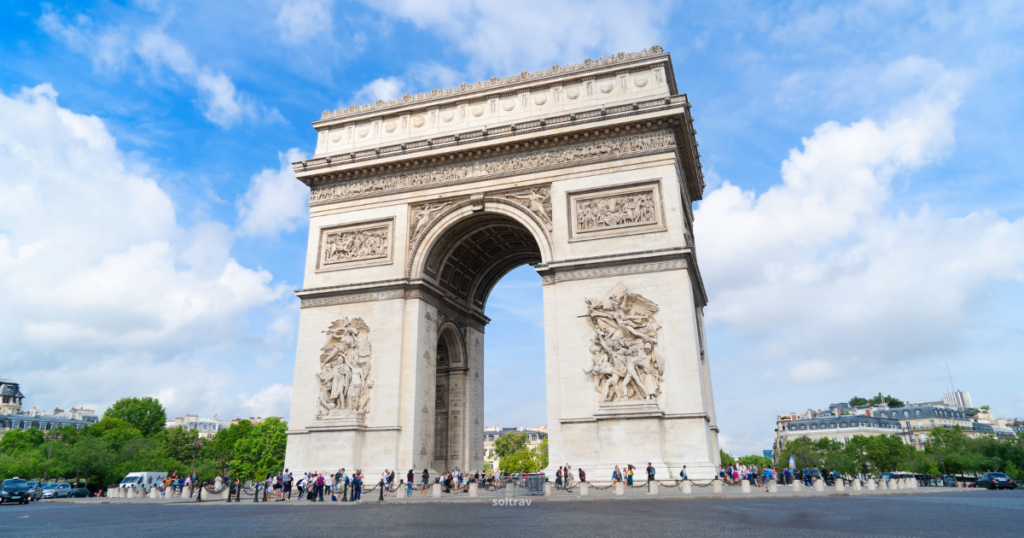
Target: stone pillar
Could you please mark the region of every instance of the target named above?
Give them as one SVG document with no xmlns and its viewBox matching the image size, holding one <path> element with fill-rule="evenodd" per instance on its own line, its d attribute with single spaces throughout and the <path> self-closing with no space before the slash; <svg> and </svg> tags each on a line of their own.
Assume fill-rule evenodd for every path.
<svg viewBox="0 0 1024 538">
<path fill-rule="evenodd" d="M 750 484 L 749 480 L 743 479 L 745 480 L 741 480 L 741 492 L 744 493 L 750 493 L 751 491 Z"/>
<path fill-rule="evenodd" d="M 648 494 L 657 495 L 658 493 L 658 485 L 657 481 L 649 481 L 649 489 Z"/>
<path fill-rule="evenodd" d="M 126 488 L 127 490 L 127 494 L 126 498 L 131 499 L 137 498 L 136 497 L 136 492 L 135 488 Z"/>
<path fill-rule="evenodd" d="M 803 485 L 801 480 L 795 479 L 794 480 L 792 484 L 793 490 L 795 492 L 802 492 Z"/>
<path fill-rule="evenodd" d="M 472 497 L 478 497 L 478 484 L 475 482 L 473 482 L 469 484 L 469 496 Z"/>
<path fill-rule="evenodd" d="M 685 494 L 692 494 L 692 489 L 691 482 L 688 480 L 684 480 L 682 483 L 682 493 Z"/>
<path fill-rule="evenodd" d="M 159 497 L 160 493 L 158 487 L 154 487 L 150 489 L 149 498 L 154 499 L 159 499 Z"/>
<path fill-rule="evenodd" d="M 440 498 L 441 496 L 441 486 L 439 483 L 435 483 L 432 485 L 432 489 L 431 496 L 434 498 Z"/>
<path fill-rule="evenodd" d="M 107 498 L 116 498 L 117 490 L 119 488 L 108 488 L 107 493 Z"/>
<path fill-rule="evenodd" d="M 818 480 L 814 480 L 814 490 L 817 492 L 823 492 L 824 490 L 824 481 L 820 479 L 816 479 Z"/>
<path fill-rule="evenodd" d="M 580 495 L 583 496 L 587 496 L 589 495 L 588 491 L 589 487 L 589 484 L 585 482 L 581 482 L 579 490 L 580 490 Z"/>
<path fill-rule="evenodd" d="M 888 486 L 887 482 L 884 478 L 880 478 L 878 481 L 878 489 L 883 490 L 887 490 Z"/>
<path fill-rule="evenodd" d="M 872 491 L 876 490 L 876 483 L 874 479 L 869 478 L 866 481 L 867 490 Z"/>
<path fill-rule="evenodd" d="M 616 482 L 614 485 L 614 491 L 615 495 L 622 496 L 625 494 L 625 487 L 624 483 L 620 482 Z"/>
<path fill-rule="evenodd" d="M 842 478 L 837 478 L 835 481 L 835 488 L 837 492 L 844 492 L 845 490 L 845 486 Z"/>
<path fill-rule="evenodd" d="M 551 496 L 552 494 L 552 484 L 549 482 L 544 482 L 543 485 L 544 496 Z"/>
<path fill-rule="evenodd" d="M 773 479 L 768 481 L 768 492 L 773 493 L 777 493 L 777 484 L 776 480 Z"/>
<path fill-rule="evenodd" d="M 395 488 L 395 497 L 399 499 L 405 499 L 407 496 L 407 488 L 405 484 L 401 484 Z M 470 492 L 473 493 L 473 489 L 472 484 Z M 474 494 L 470 496 L 475 496 Z"/>
<path fill-rule="evenodd" d="M 859 479 L 855 478 L 852 482 L 854 492 L 855 491 L 861 491 L 862 487 L 861 483 Z"/>
<path fill-rule="evenodd" d="M 722 493 L 722 483 L 720 480 L 716 479 L 712 481 L 713 492 L 716 493 Z"/>
</svg>

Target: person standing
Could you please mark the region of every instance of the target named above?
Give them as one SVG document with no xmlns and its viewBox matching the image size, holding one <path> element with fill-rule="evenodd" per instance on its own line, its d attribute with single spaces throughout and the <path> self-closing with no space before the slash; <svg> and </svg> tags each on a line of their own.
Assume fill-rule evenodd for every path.
<svg viewBox="0 0 1024 538">
<path fill-rule="evenodd" d="M 409 469 L 406 479 L 407 494 L 407 498 L 412 497 L 413 485 L 415 479 L 415 475 L 413 469 Z"/>
<path fill-rule="evenodd" d="M 287 495 L 285 500 L 290 500 L 291 496 L 291 491 L 292 487 L 293 477 L 289 470 L 285 468 L 284 481 L 284 488 L 283 495 Z"/>
<path fill-rule="evenodd" d="M 318 496 L 317 500 L 320 502 L 324 502 L 324 490 L 325 482 L 323 474 L 317 476 L 317 490 Z"/>
<path fill-rule="evenodd" d="M 613 483 L 617 483 L 622 481 L 622 474 L 618 465 L 616 465 L 614 471 L 613 469 L 612 477 L 612 481 Z"/>
<path fill-rule="evenodd" d="M 357 502 L 361 501 L 362 485 L 362 480 L 361 471 L 357 469 L 353 475 L 351 483 L 352 491 L 352 502 Z"/>
<path fill-rule="evenodd" d="M 582 483 L 586 482 L 586 475 L 585 471 L 581 468 L 579 471 L 579 479 L 580 483 Z"/>
<path fill-rule="evenodd" d="M 562 489 L 563 477 L 563 467 L 559 467 L 556 472 L 556 480 L 555 485 L 556 489 Z"/>
<path fill-rule="evenodd" d="M 424 468 L 422 472 L 422 478 L 420 494 L 421 497 L 425 496 L 429 485 L 429 473 L 428 469 Z"/>
<path fill-rule="evenodd" d="M 651 462 L 649 462 L 646 470 L 649 483 L 654 481 L 656 472 Z"/>
<path fill-rule="evenodd" d="M 630 464 L 631 465 L 628 465 L 626 474 L 627 478 L 627 485 L 631 487 L 633 486 L 634 467 Z"/>
</svg>

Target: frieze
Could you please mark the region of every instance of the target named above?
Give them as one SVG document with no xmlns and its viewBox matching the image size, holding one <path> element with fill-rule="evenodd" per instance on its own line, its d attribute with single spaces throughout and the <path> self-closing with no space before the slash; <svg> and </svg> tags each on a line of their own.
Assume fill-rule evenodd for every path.
<svg viewBox="0 0 1024 538">
<path fill-rule="evenodd" d="M 679 259 L 645 263 L 632 263 L 561 271 L 555 270 L 549 270 L 542 275 L 542 285 L 554 284 L 558 282 L 627 275 L 685 269 L 687 268 L 687 261 Z"/>
<path fill-rule="evenodd" d="M 321 272 L 392 263 L 394 218 L 388 218 L 320 228 L 316 271 Z"/>
<path fill-rule="evenodd" d="M 486 159 L 454 164 L 429 167 L 414 171 L 378 176 L 342 183 L 330 184 L 311 188 L 310 205 L 350 200 L 367 196 L 434 186 L 447 183 L 479 178 L 488 179 L 508 173 L 517 173 L 569 166 L 579 166 L 624 154 L 666 148 L 675 148 L 675 136 L 671 129 L 653 132 L 628 135 Z"/>
<path fill-rule="evenodd" d="M 309 298 L 301 298 L 301 308 L 306 308 L 327 306 L 385 300 L 400 299 L 405 297 L 405 292 L 401 289 L 390 290 L 366 293 L 335 295 L 327 297 Z"/>
<path fill-rule="evenodd" d="M 666 230 L 660 180 L 645 181 L 581 191 L 571 191 L 567 193 L 567 203 L 569 235 L 569 242 Z"/>
</svg>

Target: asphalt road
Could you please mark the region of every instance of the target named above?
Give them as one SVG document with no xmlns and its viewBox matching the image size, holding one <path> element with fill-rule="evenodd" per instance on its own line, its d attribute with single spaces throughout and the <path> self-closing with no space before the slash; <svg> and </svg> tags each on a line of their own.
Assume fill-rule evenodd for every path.
<svg viewBox="0 0 1024 538">
<path fill-rule="evenodd" d="M 519 535 L 529 537 L 555 535 L 562 537 L 625 536 L 649 537 L 672 536 L 817 536 L 1024 536 L 1024 490 L 874 497 L 843 497 L 791 499 L 607 500 L 574 502 L 532 502 L 530 506 L 495 506 L 489 501 L 471 504 L 369 504 L 353 506 L 339 503 L 217 503 L 161 505 L 82 505 L 39 502 L 26 506 L 0 505 L 0 536 L 171 536 L 342 536 L 355 532 L 371 536 L 462 537 Z"/>
</svg>

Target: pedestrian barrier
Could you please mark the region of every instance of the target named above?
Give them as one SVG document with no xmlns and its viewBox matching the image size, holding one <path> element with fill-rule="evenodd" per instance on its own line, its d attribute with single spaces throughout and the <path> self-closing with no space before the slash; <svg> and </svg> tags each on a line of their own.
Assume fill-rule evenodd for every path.
<svg viewBox="0 0 1024 538">
<path fill-rule="evenodd" d="M 750 481 L 744 479 L 744 480 L 741 481 L 741 492 L 744 493 L 750 493 L 751 491 L 750 485 Z"/>
<path fill-rule="evenodd" d="M 837 492 L 844 492 L 845 490 L 844 480 L 837 480 L 834 487 Z"/>
<path fill-rule="evenodd" d="M 816 479 L 815 481 L 814 479 L 814 490 L 817 492 L 823 492 L 824 490 L 824 481 L 820 479 Z"/>
</svg>

